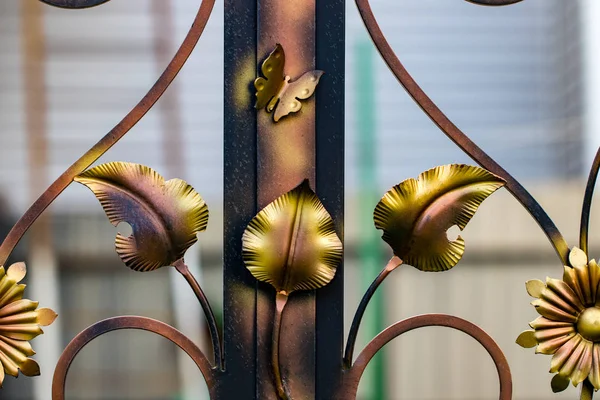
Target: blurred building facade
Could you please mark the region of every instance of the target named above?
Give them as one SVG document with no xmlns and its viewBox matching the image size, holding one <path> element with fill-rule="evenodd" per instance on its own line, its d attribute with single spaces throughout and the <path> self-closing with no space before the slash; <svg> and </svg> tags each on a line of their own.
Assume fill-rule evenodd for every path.
<svg viewBox="0 0 600 400">
<path fill-rule="evenodd" d="M 583 123 L 585 50 L 581 44 L 581 3 L 556 0 L 530 0 L 511 7 L 487 8 L 445 0 L 379 1 L 372 6 L 393 47 L 417 80 L 459 126 L 528 187 L 564 231 L 570 243 L 575 243 L 590 143 Z M 185 0 L 141 0 L 113 1 L 92 10 L 66 11 L 39 5 L 41 20 L 28 19 L 26 1 L 0 1 L 0 194 L 7 203 L 6 223 L 0 225 L 1 234 L 61 172 L 118 122 L 134 106 L 162 70 L 187 31 L 198 4 Z M 486 201 L 463 235 L 467 243 L 466 258 L 451 272 L 427 275 L 407 267 L 399 271 L 384 285 L 386 308 L 379 310 L 387 324 L 423 312 L 448 312 L 475 322 L 491 334 L 506 353 L 514 375 L 516 399 L 541 399 L 550 396 L 549 359 L 518 348 L 513 341 L 536 315 L 524 289 L 525 280 L 561 276 L 561 267 L 541 231 L 509 194 L 502 191 Z M 121 314 L 146 315 L 177 326 L 201 343 L 208 354 L 198 310 L 181 293 L 178 278 L 165 269 L 144 275 L 123 268 L 112 248 L 116 229 L 109 224 L 92 194 L 75 183 L 49 208 L 52 262 L 35 261 L 36 243 L 27 239 L 16 254 L 29 262 L 32 288 L 43 305 L 49 293 L 33 286 L 43 270 L 55 271 L 60 338 L 42 336 L 34 342 L 35 349 L 58 348 L 40 359 L 44 375 L 32 390 L 29 379 L 7 380 L 2 396 L 12 399 L 48 398 L 54 357 L 76 333 L 100 319 Z M 212 213 L 208 233 L 202 234 L 192 260 L 217 311 L 221 307 L 221 283 L 223 22 L 222 3 L 218 3 L 197 48 L 168 93 L 101 161 L 130 161 L 149 165 L 167 178 L 178 176 L 191 183 L 206 200 Z M 349 321 L 365 287 L 356 251 L 363 230 L 375 228 L 363 225 L 360 216 L 373 210 L 362 207 L 358 149 L 362 140 L 358 128 L 360 80 L 369 79 L 373 104 L 376 188 L 380 195 L 397 183 L 441 163 L 472 162 L 437 129 L 402 90 L 375 51 L 360 53 L 369 39 L 352 2 L 348 1 L 347 21 L 346 314 Z M 188 372 L 190 364 L 176 349 L 149 334 L 119 332 L 105 337 L 86 348 L 73 367 L 68 386 L 70 399 L 192 399 L 204 394 L 201 375 Z M 498 378 L 484 350 L 457 333 L 433 329 L 409 334 L 386 347 L 384 393 L 388 399 L 496 399 Z M 26 32 L 29 23 L 40 23 L 43 83 L 34 95 L 45 98 L 45 110 L 32 110 L 27 103 Z M 43 112 L 42 141 L 31 141 L 27 120 Z M 364 54 L 373 59 L 370 77 L 356 65 Z M 31 152 L 45 155 L 44 167 L 32 172 Z M 593 238 L 597 217 L 592 214 L 591 251 L 600 249 L 600 240 Z M 372 388 L 362 387 L 363 399 L 372 399 Z M 383 267 L 388 249 L 378 246 Z M 41 175 L 42 186 L 31 185 L 32 177 Z M 361 336 L 359 347 L 369 339 Z"/>
</svg>

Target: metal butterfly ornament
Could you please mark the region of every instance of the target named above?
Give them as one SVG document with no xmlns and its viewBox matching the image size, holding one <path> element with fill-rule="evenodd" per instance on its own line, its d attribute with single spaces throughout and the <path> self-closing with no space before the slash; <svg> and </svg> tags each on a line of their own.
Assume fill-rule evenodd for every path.
<svg viewBox="0 0 600 400">
<path fill-rule="evenodd" d="M 293 112 L 297 112 L 302 108 L 302 104 L 300 100 L 308 99 L 314 92 L 317 85 L 324 71 L 315 70 L 304 73 L 301 77 L 290 83 L 290 76 L 284 75 L 285 55 L 282 45 L 277 44 L 276 47 L 270 54 L 263 63 L 261 69 L 263 77 L 259 77 L 255 80 L 254 85 L 257 91 L 255 108 L 258 109 L 266 108 L 266 111 L 270 113 L 274 111 L 274 121 L 276 122 L 283 117 Z"/>
</svg>

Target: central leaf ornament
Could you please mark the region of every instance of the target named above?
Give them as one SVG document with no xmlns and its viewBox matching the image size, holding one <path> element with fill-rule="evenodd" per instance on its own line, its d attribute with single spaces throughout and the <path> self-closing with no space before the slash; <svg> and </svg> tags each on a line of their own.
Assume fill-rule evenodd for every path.
<svg viewBox="0 0 600 400">
<path fill-rule="evenodd" d="M 332 280 L 342 256 L 342 244 L 335 231 L 332 218 L 316 195 L 310 188 L 308 180 L 304 182 L 291 191 L 281 196 L 266 207 L 251 221 L 243 235 L 243 256 L 247 267 L 257 279 L 269 283 L 280 293 L 288 295 L 293 291 L 316 289 L 325 285 Z"/>
</svg>

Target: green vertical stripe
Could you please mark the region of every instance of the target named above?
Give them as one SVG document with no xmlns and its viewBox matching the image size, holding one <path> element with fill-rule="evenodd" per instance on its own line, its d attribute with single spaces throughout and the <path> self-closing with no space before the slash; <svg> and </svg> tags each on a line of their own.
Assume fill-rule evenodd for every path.
<svg viewBox="0 0 600 400">
<path fill-rule="evenodd" d="M 373 224 L 372 211 L 379 200 L 377 182 L 376 147 L 375 95 L 375 80 L 373 68 L 374 52 L 373 44 L 369 41 L 361 41 L 357 44 L 355 65 L 356 121 L 358 141 L 358 180 L 359 190 L 358 197 L 360 231 L 358 254 L 362 294 L 383 267 L 379 235 Z M 361 381 L 361 392 L 359 396 L 364 399 L 382 400 L 386 399 L 386 388 L 383 352 L 379 352 L 370 363 Z M 385 314 L 383 297 L 381 287 L 371 301 L 363 319 L 360 330 L 360 337 L 369 341 L 384 328 L 384 318 Z"/>
</svg>

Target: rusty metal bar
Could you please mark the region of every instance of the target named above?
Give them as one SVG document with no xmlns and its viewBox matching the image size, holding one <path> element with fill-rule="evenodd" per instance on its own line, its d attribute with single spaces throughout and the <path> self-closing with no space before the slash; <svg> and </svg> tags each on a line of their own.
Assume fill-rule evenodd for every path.
<svg viewBox="0 0 600 400">
<path fill-rule="evenodd" d="M 303 103 L 302 109 L 298 114 L 289 116 L 274 124 L 271 114 L 258 109 L 257 140 L 257 159 L 258 175 L 257 197 L 258 209 L 262 209 L 275 199 L 292 189 L 307 178 L 314 188 L 315 176 L 315 103 L 312 99 Z M 307 0 L 295 2 L 284 2 L 276 0 L 259 0 L 258 5 L 258 57 L 260 63 L 280 43 L 285 51 L 284 73 L 294 80 L 307 71 L 315 69 L 315 0 Z M 292 398 L 315 398 L 315 324 L 316 300 L 314 292 L 301 292 L 290 297 L 281 324 L 279 357 L 282 377 Z M 277 392 L 271 376 L 272 331 L 275 312 L 272 288 L 259 284 L 257 310 L 257 368 L 257 397 L 261 399 L 275 399 Z"/>
<path fill-rule="evenodd" d="M 316 192 L 325 207 L 333 218 L 338 236 L 343 240 L 344 212 L 345 96 L 345 27 L 346 0 L 341 0 L 316 1 L 316 68 L 325 72 L 315 93 L 316 113 Z M 334 279 L 327 285 L 316 292 L 316 354 L 315 399 L 332 399 L 334 391 L 334 382 L 338 382 L 341 376 L 344 327 L 344 270 L 342 261 L 338 267 Z"/>
<path fill-rule="evenodd" d="M 242 236 L 246 226 L 256 214 L 256 183 L 257 179 L 256 164 L 256 112 L 253 108 L 250 86 L 256 76 L 257 61 L 256 54 L 257 6 L 254 0 L 225 0 L 224 33 L 224 204 L 224 291 L 223 312 L 225 369 L 219 398 L 230 399 L 254 398 L 257 386 L 256 361 L 256 281 L 244 266 L 241 251 Z"/>
</svg>

